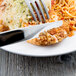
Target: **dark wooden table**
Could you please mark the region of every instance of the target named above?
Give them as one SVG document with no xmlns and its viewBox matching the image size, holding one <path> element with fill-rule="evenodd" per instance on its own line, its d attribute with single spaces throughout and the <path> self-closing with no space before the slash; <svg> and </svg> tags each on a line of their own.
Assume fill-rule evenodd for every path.
<svg viewBox="0 0 76 76">
<path fill-rule="evenodd" d="M 10 53 L 3 51 L 0 50 L 0 76 L 76 76 L 76 52 L 72 53 L 62 56 L 48 57 L 42 58 L 32 57 L 22 56 Z"/>
</svg>

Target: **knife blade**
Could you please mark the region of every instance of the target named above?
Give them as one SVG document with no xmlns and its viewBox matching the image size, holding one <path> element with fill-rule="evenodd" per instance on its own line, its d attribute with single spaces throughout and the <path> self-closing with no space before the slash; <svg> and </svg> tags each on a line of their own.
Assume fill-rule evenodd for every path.
<svg viewBox="0 0 76 76">
<path fill-rule="evenodd" d="M 64 23 L 61 21 L 56 21 L 58 22 L 47 23 L 34 26 L 31 26 L 17 29 L 3 32 L 0 32 L 0 47 L 6 45 L 19 41 L 23 39 L 27 40 L 28 39 L 32 38 L 34 36 L 40 31 L 44 28 L 48 26 L 50 26 L 50 30 L 51 28 L 55 28 L 60 26 Z M 56 27 L 56 25 L 57 25 L 57 26 Z"/>
</svg>

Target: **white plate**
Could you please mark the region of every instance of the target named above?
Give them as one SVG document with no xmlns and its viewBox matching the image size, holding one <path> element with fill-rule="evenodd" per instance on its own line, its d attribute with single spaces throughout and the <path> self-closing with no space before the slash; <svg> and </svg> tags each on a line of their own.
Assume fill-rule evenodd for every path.
<svg viewBox="0 0 76 76">
<path fill-rule="evenodd" d="M 72 52 L 76 50 L 76 33 L 74 36 L 69 38 L 69 37 L 65 39 L 61 42 L 58 44 L 50 46 L 43 46 L 45 47 L 41 46 L 37 46 L 30 44 L 25 41 L 23 41 L 9 45 L 1 47 L 1 49 L 14 53 L 22 55 L 31 56 L 36 56 L 41 57 L 48 56 L 52 56 L 64 54 Z"/>
</svg>

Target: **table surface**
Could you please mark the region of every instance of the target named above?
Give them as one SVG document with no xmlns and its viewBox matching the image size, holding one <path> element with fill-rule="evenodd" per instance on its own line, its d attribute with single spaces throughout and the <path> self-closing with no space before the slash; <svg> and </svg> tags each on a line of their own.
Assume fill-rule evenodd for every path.
<svg viewBox="0 0 76 76">
<path fill-rule="evenodd" d="M 71 60 L 67 59 L 67 60 L 62 62 L 59 60 L 60 56 L 50 57 L 40 58 L 34 57 L 30 57 L 18 55 L 10 53 L 0 50 L 0 76 L 76 76 L 76 52 L 68 54 L 69 55 L 71 56 Z"/>
</svg>

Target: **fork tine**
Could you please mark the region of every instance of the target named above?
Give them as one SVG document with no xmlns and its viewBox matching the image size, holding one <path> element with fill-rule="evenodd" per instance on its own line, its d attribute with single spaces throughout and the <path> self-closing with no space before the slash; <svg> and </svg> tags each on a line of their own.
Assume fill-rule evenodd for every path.
<svg viewBox="0 0 76 76">
<path fill-rule="evenodd" d="M 32 15 L 35 21 L 37 21 L 37 19 L 31 6 L 30 7 L 30 2 L 27 0 L 25 0 L 26 3 L 29 8 Z"/>
<path fill-rule="evenodd" d="M 48 19 L 50 18 L 47 10 L 46 6 L 43 1 L 44 0 L 41 0 L 42 3 L 45 11 Z"/>
<path fill-rule="evenodd" d="M 42 19 L 40 13 L 39 13 L 39 10 L 40 10 L 41 13 L 43 18 L 44 22 L 46 22 L 45 16 L 41 5 L 39 0 L 25 0 L 26 3 L 30 10 L 30 11 L 35 21 L 37 21 L 37 19 L 35 15 L 34 10 L 35 10 L 36 13 L 40 22 L 42 22 Z M 43 0 L 41 0 L 41 2 L 44 8 L 45 12 L 46 13 L 47 17 L 49 19 L 49 15 L 46 6 L 44 3 Z M 35 3 L 36 2 L 38 6 L 38 8 L 37 7 Z M 31 4 L 33 5 L 31 6 Z M 32 7 L 33 6 L 33 8 Z M 33 9 L 34 8 L 34 10 Z M 39 8 L 39 9 L 38 9 Z"/>
<path fill-rule="evenodd" d="M 32 4 L 38 16 L 40 23 L 42 21 L 41 18 L 41 17 L 37 8 L 35 4 L 32 0 L 29 1 L 32 3 Z"/>
<path fill-rule="evenodd" d="M 36 0 L 37 3 L 41 13 L 43 17 L 44 21 L 46 21 L 43 10 L 40 4 L 39 0 Z"/>
</svg>

